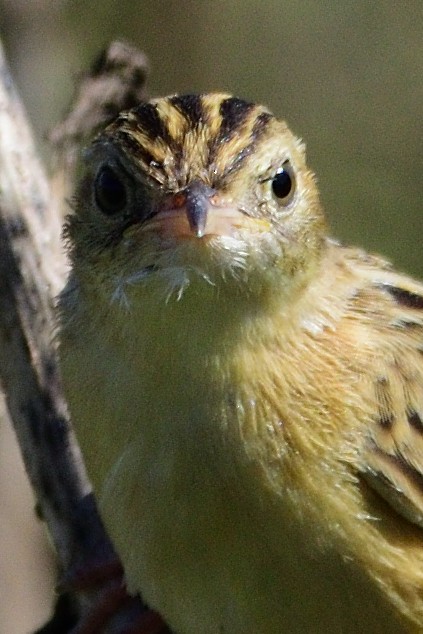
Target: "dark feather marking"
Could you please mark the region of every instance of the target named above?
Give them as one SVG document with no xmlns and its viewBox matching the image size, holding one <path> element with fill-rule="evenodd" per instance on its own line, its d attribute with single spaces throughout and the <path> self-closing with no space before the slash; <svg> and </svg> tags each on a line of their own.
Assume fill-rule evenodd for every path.
<svg viewBox="0 0 423 634">
<path fill-rule="evenodd" d="M 234 97 L 230 97 L 222 101 L 220 106 L 221 124 L 218 134 L 211 141 L 209 147 L 209 163 L 211 164 L 215 159 L 221 145 L 230 140 L 233 136 L 239 132 L 240 127 L 244 124 L 250 113 L 255 107 L 254 104 L 245 101 Z"/>
<path fill-rule="evenodd" d="M 233 157 L 219 178 L 222 187 L 226 179 L 241 168 L 245 161 L 255 150 L 259 139 L 265 130 L 267 122 L 272 118 L 272 115 L 263 112 L 257 117 L 246 145 Z M 224 125 L 222 121 L 222 127 L 217 139 L 210 149 L 210 163 L 216 157 L 219 147 L 230 139 L 236 131 L 236 125 L 240 127 L 251 110 L 247 108 L 246 110 L 235 111 L 234 117 L 232 120 L 234 123 L 234 129 L 230 131 L 226 129 L 226 125 L 232 119 L 228 116 Z M 244 117 L 238 116 L 241 111 L 244 113 Z"/>
<path fill-rule="evenodd" d="M 222 181 L 223 181 L 231 174 L 235 172 L 240 168 L 247 157 L 251 154 L 255 147 L 254 142 L 241 150 L 233 159 L 225 170 L 221 177 Z"/>
<path fill-rule="evenodd" d="M 254 104 L 234 97 L 230 97 L 222 101 L 220 108 L 220 112 L 222 119 L 219 134 L 219 141 L 227 140 L 233 136 L 243 124 L 254 107 Z"/>
<path fill-rule="evenodd" d="M 382 428 L 386 430 L 390 430 L 395 422 L 395 417 L 392 410 L 391 398 L 389 388 L 389 382 L 387 378 L 383 376 L 377 378 L 376 387 L 376 395 L 379 406 L 379 417 L 377 421 Z"/>
<path fill-rule="evenodd" d="M 123 146 L 137 159 L 148 165 L 158 162 L 154 154 L 154 143 L 159 142 L 165 143 L 173 153 L 175 173 L 177 173 L 183 159 L 183 149 L 180 141 L 171 136 L 165 121 L 161 117 L 155 104 L 144 103 L 132 110 L 137 119 L 128 123 L 141 132 L 151 143 L 150 149 L 148 141 L 144 144 L 136 139 L 126 130 L 118 130 L 116 133 Z M 210 141 L 208 163 L 212 165 L 222 145 L 238 134 L 250 115 L 254 116 L 255 104 L 233 97 L 222 100 L 220 105 L 221 125 L 219 130 L 215 137 Z M 255 118 L 250 135 L 245 135 L 245 144 L 236 155 L 232 157 L 223 173 L 218 176 L 219 185 L 223 185 L 226 178 L 241 168 L 247 157 L 253 153 L 259 139 L 266 129 L 267 123 L 274 117 L 269 113 L 261 111 Z M 201 95 L 179 95 L 169 98 L 169 102 L 185 117 L 191 129 L 195 129 L 201 124 L 207 125 L 208 119 L 208 113 Z M 162 167 L 159 163 L 158 168 Z"/>
<path fill-rule="evenodd" d="M 159 139 L 171 146 L 173 140 L 165 123 L 159 114 L 156 104 L 147 103 L 143 103 L 133 110 L 137 118 L 137 123 L 139 127 L 146 136 L 148 136 L 151 141 L 155 141 Z"/>
<path fill-rule="evenodd" d="M 416 411 L 412 410 L 411 409 L 408 413 L 407 418 L 410 425 L 414 429 L 420 434 L 423 434 L 423 422 L 420 416 Z"/>
<path fill-rule="evenodd" d="M 410 319 L 398 319 L 390 323 L 392 326 L 399 329 L 404 330 L 418 329 L 419 331 L 422 327 L 422 324 L 420 322 Z"/>
<path fill-rule="evenodd" d="M 392 429 L 395 419 L 394 415 L 391 413 L 382 413 L 379 418 L 377 422 L 382 427 L 386 430 L 388 430 Z"/>
<path fill-rule="evenodd" d="M 240 168 L 245 160 L 255 149 L 260 137 L 264 132 L 268 123 L 273 117 L 270 113 L 262 112 L 256 119 L 252 131 L 250 139 L 250 144 L 245 147 L 236 155 L 222 175 L 223 180 Z"/>
<path fill-rule="evenodd" d="M 375 446 L 372 450 L 385 461 L 397 469 L 418 489 L 420 493 L 423 493 L 423 474 L 418 471 L 412 466 L 399 454 L 393 455 L 388 454 L 382 450 Z M 385 473 L 377 471 L 378 473 L 386 479 Z M 391 482 L 391 481 L 388 477 L 388 481 Z"/>
<path fill-rule="evenodd" d="M 193 129 L 197 128 L 201 124 L 207 123 L 208 118 L 203 103 L 202 97 L 199 95 L 178 95 L 170 98 L 170 102 L 185 118 Z"/>
<path fill-rule="evenodd" d="M 270 120 L 274 119 L 273 115 L 267 112 L 262 112 L 257 118 L 253 127 L 252 136 L 254 139 L 258 139 L 262 134 L 265 130 Z"/>
<path fill-rule="evenodd" d="M 384 290 L 390 294 L 396 301 L 400 305 L 415 309 L 419 309 L 423 310 L 423 296 L 405 289 L 396 287 L 389 284 L 379 284 L 380 288 Z"/>
<path fill-rule="evenodd" d="M 115 134 L 122 145 L 131 155 L 131 156 L 144 163 L 148 166 L 154 163 L 159 167 L 161 167 L 154 155 L 144 146 L 131 135 L 128 131 L 124 130 L 117 130 Z"/>
</svg>

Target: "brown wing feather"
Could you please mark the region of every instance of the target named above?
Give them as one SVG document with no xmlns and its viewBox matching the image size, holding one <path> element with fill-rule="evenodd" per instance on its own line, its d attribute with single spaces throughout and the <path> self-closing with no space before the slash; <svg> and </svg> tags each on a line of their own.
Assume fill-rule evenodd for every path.
<svg viewBox="0 0 423 634">
<path fill-rule="evenodd" d="M 423 286 L 403 276 L 384 271 L 379 282 L 372 288 L 382 294 L 389 320 L 379 327 L 387 329 L 384 338 L 386 342 L 386 357 L 382 372 L 378 373 L 374 380 L 374 387 L 377 406 L 377 414 L 365 454 L 366 468 L 364 475 L 368 483 L 399 513 L 407 519 L 423 528 Z"/>
</svg>

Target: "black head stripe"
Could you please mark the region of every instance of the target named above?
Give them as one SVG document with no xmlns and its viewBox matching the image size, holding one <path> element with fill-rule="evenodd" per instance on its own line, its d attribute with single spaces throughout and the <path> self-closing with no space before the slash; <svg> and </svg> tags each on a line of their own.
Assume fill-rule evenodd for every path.
<svg viewBox="0 0 423 634">
<path fill-rule="evenodd" d="M 157 159 L 148 149 L 144 144 L 139 143 L 139 141 L 133 137 L 130 133 L 124 130 L 119 130 L 115 132 L 119 142 L 129 155 L 144 163 L 145 165 L 149 165 L 153 163 L 157 163 Z"/>
<path fill-rule="evenodd" d="M 273 119 L 273 115 L 268 112 L 261 112 L 256 119 L 253 127 L 252 136 L 255 140 L 258 140 L 262 134 L 266 129 L 269 122 Z"/>
<path fill-rule="evenodd" d="M 110 128 L 111 133 L 117 136 L 121 144 L 130 156 L 147 166 L 150 174 L 162 183 L 169 183 L 173 188 L 176 181 L 182 188 L 192 174 L 199 174 L 209 172 L 209 180 L 216 186 L 224 185 L 227 178 L 241 169 L 266 133 L 269 121 L 274 117 L 262 108 L 244 100 L 224 95 L 194 95 L 190 94 L 167 97 L 161 102 L 143 103 L 129 113 L 124 113 Z"/>
<path fill-rule="evenodd" d="M 169 134 L 166 124 L 160 116 L 156 105 L 149 103 L 143 103 L 134 110 L 137 117 L 137 124 L 145 135 L 153 142 L 159 139 L 171 145 L 172 140 Z"/>
<path fill-rule="evenodd" d="M 249 141 L 241 151 L 230 160 L 222 176 L 223 180 L 241 168 L 248 157 L 254 152 L 261 137 L 265 131 L 268 123 L 274 116 L 267 112 L 261 112 L 256 118 L 253 125 Z M 238 128 L 246 118 L 254 106 L 245 110 L 245 114 L 243 118 L 239 118 Z M 249 107 L 251 104 L 247 104 Z"/>
<path fill-rule="evenodd" d="M 254 104 L 245 101 L 234 97 L 230 97 L 221 102 L 220 108 L 220 112 L 222 119 L 219 135 L 219 142 L 228 139 L 234 135 L 243 124 L 254 107 Z"/>
<path fill-rule="evenodd" d="M 208 118 L 203 105 L 203 101 L 201 95 L 185 95 L 179 96 L 170 97 L 170 102 L 186 119 L 192 128 L 196 128 L 201 123 L 206 123 Z"/>
</svg>

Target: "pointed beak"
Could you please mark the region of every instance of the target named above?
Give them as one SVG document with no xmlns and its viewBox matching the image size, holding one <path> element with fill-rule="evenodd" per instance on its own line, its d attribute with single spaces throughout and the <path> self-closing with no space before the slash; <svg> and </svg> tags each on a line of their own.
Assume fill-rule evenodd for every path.
<svg viewBox="0 0 423 634">
<path fill-rule="evenodd" d="M 186 216 L 191 230 L 194 235 L 199 238 L 203 237 L 205 233 L 207 223 L 207 219 L 212 197 L 215 195 L 215 191 L 202 183 L 195 183 L 195 182 L 188 186 L 182 195 L 185 199 L 184 204 Z"/>
<path fill-rule="evenodd" d="M 216 191 L 201 181 L 193 181 L 183 190 L 171 195 L 164 200 L 157 211 L 139 230 L 143 231 L 157 231 L 168 237 L 175 238 L 202 238 L 214 236 L 231 236 L 237 231 L 243 228 L 258 231 L 264 231 L 269 229 L 270 223 L 264 220 L 250 217 L 238 209 L 233 202 L 220 196 Z"/>
</svg>

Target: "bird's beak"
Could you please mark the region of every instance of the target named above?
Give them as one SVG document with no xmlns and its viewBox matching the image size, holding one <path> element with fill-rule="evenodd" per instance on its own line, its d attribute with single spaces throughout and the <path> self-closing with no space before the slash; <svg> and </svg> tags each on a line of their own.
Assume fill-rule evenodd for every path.
<svg viewBox="0 0 423 634">
<path fill-rule="evenodd" d="M 201 182 L 193 182 L 183 190 L 166 198 L 161 204 L 157 212 L 145 225 L 145 230 L 155 230 L 169 237 L 180 238 L 187 237 L 202 238 L 206 236 L 230 236 L 243 227 L 254 225 L 262 231 L 268 228 L 269 224 L 265 221 L 250 217 L 242 212 L 229 200 L 221 198 L 212 188 Z"/>
<path fill-rule="evenodd" d="M 216 193 L 206 185 L 200 182 L 195 182 L 190 185 L 183 191 L 171 197 L 169 201 L 171 209 L 169 210 L 177 222 L 178 216 L 182 216 L 182 225 L 188 223 L 190 233 L 194 236 L 200 238 L 205 235 L 210 208 L 213 206 L 213 197 Z"/>
</svg>

